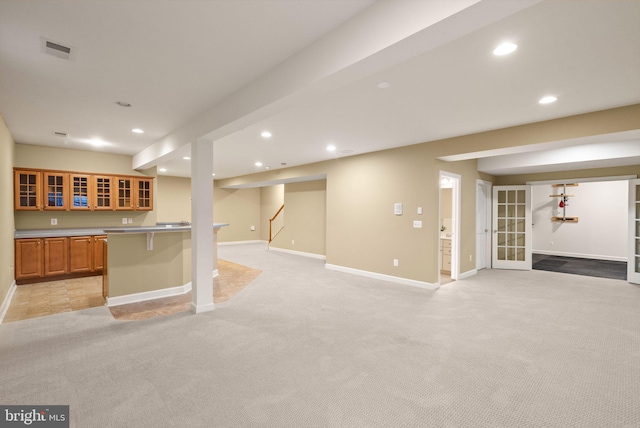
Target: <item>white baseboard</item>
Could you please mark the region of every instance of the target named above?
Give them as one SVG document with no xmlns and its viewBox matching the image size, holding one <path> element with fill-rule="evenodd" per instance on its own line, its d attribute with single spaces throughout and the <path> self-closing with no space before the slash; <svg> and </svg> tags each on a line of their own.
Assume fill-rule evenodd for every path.
<svg viewBox="0 0 640 428">
<path fill-rule="evenodd" d="M 382 274 L 335 265 L 331 264 L 325 264 L 325 268 L 346 273 L 367 277 L 414 287 L 425 289 L 434 290 L 439 288 L 439 284 L 435 284 L 414 280 Z"/>
<path fill-rule="evenodd" d="M 15 280 L 14 280 L 1 306 L 0 307 L 0 322 L 1 324 L 8 310 L 13 296 L 17 287 Z"/>
<path fill-rule="evenodd" d="M 192 284 L 190 281 L 189 283 L 179 286 L 145 292 L 136 293 L 120 296 L 106 298 L 106 305 L 110 307 L 139 302 L 174 296 L 182 295 L 192 290 Z M 213 271 L 213 278 L 217 277 L 219 273 L 217 269 Z"/>
<path fill-rule="evenodd" d="M 214 305 L 213 303 L 206 305 L 196 306 L 192 301 L 190 307 L 191 312 L 196 314 L 201 313 L 212 311 L 214 310 Z"/>
<path fill-rule="evenodd" d="M 107 306 L 110 307 L 139 302 L 174 296 L 181 295 L 191 291 L 192 286 L 191 281 L 185 285 L 150 291 L 131 294 L 120 296 L 106 298 Z"/>
<path fill-rule="evenodd" d="M 625 257 L 612 256 L 598 255 L 589 254 L 573 253 L 563 252 L 540 250 L 532 250 L 532 253 L 557 256 L 570 257 L 590 259 L 601 260 L 616 261 L 627 262 L 629 258 Z"/>
<path fill-rule="evenodd" d="M 326 260 L 326 256 L 324 255 L 312 253 L 298 251 L 280 248 L 274 247 L 269 247 L 269 250 L 284 253 L 313 258 L 322 260 Z"/>
<path fill-rule="evenodd" d="M 458 279 L 464 279 L 475 275 L 478 273 L 477 269 L 472 269 L 472 270 L 462 273 L 458 275 Z"/>
<path fill-rule="evenodd" d="M 252 244 L 259 243 L 263 243 L 267 244 L 269 242 L 262 240 L 249 240 L 245 241 L 235 241 L 221 242 L 217 242 L 218 246 L 233 245 Z"/>
</svg>

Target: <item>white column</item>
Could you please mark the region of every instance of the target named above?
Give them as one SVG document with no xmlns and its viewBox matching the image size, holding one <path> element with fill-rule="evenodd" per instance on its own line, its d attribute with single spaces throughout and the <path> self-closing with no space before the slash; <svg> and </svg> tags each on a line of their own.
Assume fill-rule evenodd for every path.
<svg viewBox="0 0 640 428">
<path fill-rule="evenodd" d="M 192 293 L 191 312 L 200 313 L 213 310 L 213 274 L 216 264 L 214 258 L 213 209 L 213 143 L 205 140 L 199 140 L 191 145 L 192 227 L 191 231 L 192 283 Z"/>
</svg>

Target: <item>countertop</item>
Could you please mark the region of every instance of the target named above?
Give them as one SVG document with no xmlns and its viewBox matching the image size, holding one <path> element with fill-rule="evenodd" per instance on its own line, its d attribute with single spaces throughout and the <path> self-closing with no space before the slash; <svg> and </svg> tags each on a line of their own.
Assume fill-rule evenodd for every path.
<svg viewBox="0 0 640 428">
<path fill-rule="evenodd" d="M 39 238 L 62 237 L 84 236 L 99 235 L 104 235 L 110 233 L 131 233 L 182 232 L 191 230 L 191 224 L 177 223 L 161 223 L 155 226 L 129 226 L 101 228 L 70 228 L 48 229 L 15 230 L 14 239 Z M 230 225 L 226 223 L 214 223 L 212 228 L 217 229 Z"/>
</svg>

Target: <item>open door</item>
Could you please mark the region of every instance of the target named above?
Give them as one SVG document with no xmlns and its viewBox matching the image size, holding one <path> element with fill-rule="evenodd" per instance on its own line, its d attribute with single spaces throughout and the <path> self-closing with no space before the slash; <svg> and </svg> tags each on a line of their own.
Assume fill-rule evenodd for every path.
<svg viewBox="0 0 640 428">
<path fill-rule="evenodd" d="M 531 188 L 528 184 L 523 186 L 493 186 L 493 228 L 492 251 L 492 268 L 503 269 L 532 270 L 532 244 L 531 201 Z"/>
<path fill-rule="evenodd" d="M 632 283 L 640 284 L 640 179 L 629 180 L 629 246 L 627 266 L 627 280 Z"/>
</svg>

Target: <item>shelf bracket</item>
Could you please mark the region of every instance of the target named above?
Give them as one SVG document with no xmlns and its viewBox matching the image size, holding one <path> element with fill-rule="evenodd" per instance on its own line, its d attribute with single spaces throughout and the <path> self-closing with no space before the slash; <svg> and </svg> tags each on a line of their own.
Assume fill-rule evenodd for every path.
<svg viewBox="0 0 640 428">
<path fill-rule="evenodd" d="M 153 244 L 154 232 L 148 232 L 146 233 L 147 239 L 147 250 L 149 251 L 153 250 Z"/>
</svg>

